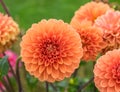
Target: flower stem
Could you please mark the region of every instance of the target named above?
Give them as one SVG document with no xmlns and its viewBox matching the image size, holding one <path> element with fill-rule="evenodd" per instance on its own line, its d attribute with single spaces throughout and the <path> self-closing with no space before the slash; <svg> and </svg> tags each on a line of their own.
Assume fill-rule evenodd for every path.
<svg viewBox="0 0 120 92">
<path fill-rule="evenodd" d="M 94 84 L 94 92 L 97 92 L 97 89 Z"/>
<path fill-rule="evenodd" d="M 21 57 L 19 57 L 16 62 L 17 62 L 16 65 L 16 73 L 18 85 L 19 91 L 17 92 L 23 92 L 22 84 L 21 83 L 20 79 L 19 66 L 19 62 L 21 59 Z"/>
<path fill-rule="evenodd" d="M 53 88 L 55 92 L 58 92 L 56 86 L 54 86 L 51 82 L 50 84 L 52 88 Z"/>
<path fill-rule="evenodd" d="M 5 78 L 3 76 L 3 79 L 1 81 L 5 88 L 6 88 L 7 92 L 12 92 L 12 91 L 9 86 Z"/>
<path fill-rule="evenodd" d="M 46 92 L 49 92 L 49 84 L 50 83 L 46 82 Z"/>
<path fill-rule="evenodd" d="M 1 87 L 0 86 L 0 91 L 3 92 L 5 92 L 3 88 Z"/>
<path fill-rule="evenodd" d="M 86 87 L 92 82 L 93 82 L 94 78 L 93 76 L 90 80 L 83 85 L 79 87 L 78 92 L 82 92 L 82 90 Z"/>
<path fill-rule="evenodd" d="M 17 79 L 16 75 L 9 61 L 8 62 L 9 66 L 12 74 L 17 81 Z M 6 56 L 6 55 L 3 51 L 3 55 Z"/>
<path fill-rule="evenodd" d="M 9 11 L 3 0 L 0 0 L 0 2 L 3 8 L 9 17 L 10 16 L 11 16 Z"/>
<path fill-rule="evenodd" d="M 72 76 L 74 79 L 76 77 L 78 72 L 79 68 L 75 70 Z"/>
<path fill-rule="evenodd" d="M 9 84 L 10 88 L 12 92 L 15 92 L 11 82 L 9 77 L 10 76 L 6 75 L 6 78 Z"/>
<path fill-rule="evenodd" d="M 15 79 L 17 80 L 17 77 L 9 61 L 8 62 L 9 66 L 12 73 Z"/>
</svg>

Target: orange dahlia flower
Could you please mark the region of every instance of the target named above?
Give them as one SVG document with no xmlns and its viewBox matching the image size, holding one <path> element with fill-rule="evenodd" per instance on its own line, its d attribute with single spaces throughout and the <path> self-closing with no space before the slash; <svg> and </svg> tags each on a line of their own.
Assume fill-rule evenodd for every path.
<svg viewBox="0 0 120 92">
<path fill-rule="evenodd" d="M 95 63 L 94 72 L 94 81 L 96 86 L 99 90 L 101 92 L 120 92 L 120 49 L 118 50 L 115 49 L 115 50 L 107 52 L 106 54 L 102 56 L 98 59 L 96 65 Z"/>
<path fill-rule="evenodd" d="M 4 51 L 11 46 L 16 39 L 16 37 L 19 33 L 19 29 L 17 24 L 12 18 L 7 16 L 8 15 L 2 15 L 4 14 L 0 13 L 0 52 L 3 52 Z"/>
<path fill-rule="evenodd" d="M 83 51 L 80 37 L 76 30 L 66 23 L 65 23 L 61 20 L 49 19 L 51 20 L 43 20 L 37 24 L 33 24 L 32 26 L 23 37 L 22 39 L 21 46 L 21 53 L 22 59 L 25 65 L 27 71 L 32 75 L 33 75 L 41 81 L 46 81 L 51 82 L 63 80 L 66 77 L 70 77 L 70 76 L 74 71 L 79 66 L 80 60 L 83 54 Z"/>
<path fill-rule="evenodd" d="M 83 50 L 83 55 L 82 60 L 88 61 L 90 60 L 94 61 L 95 60 L 97 56 L 101 51 L 104 47 L 105 45 L 103 41 L 102 34 L 102 32 L 100 28 L 94 27 L 92 26 L 92 22 L 85 20 L 81 22 L 81 23 L 77 21 L 71 22 L 71 25 L 76 29 L 79 34 L 81 38 Z"/>
<path fill-rule="evenodd" d="M 90 2 L 86 4 L 85 5 L 80 7 L 75 13 L 74 17 L 73 17 L 71 22 L 74 22 L 72 21 L 76 20 L 80 22 L 84 20 L 87 20 L 92 22 L 93 24 L 94 22 L 94 20 L 99 16 L 100 16 L 106 12 L 106 11 L 111 9 L 108 4 L 105 4 L 101 2 L 92 2 L 94 1 Z"/>
<path fill-rule="evenodd" d="M 107 13 L 97 18 L 95 22 L 95 26 L 102 28 L 103 34 L 103 38 L 104 40 L 108 45 L 104 50 L 105 53 L 106 51 L 120 48 L 120 12 L 118 11 L 107 11 L 109 12 L 105 12 Z"/>
</svg>

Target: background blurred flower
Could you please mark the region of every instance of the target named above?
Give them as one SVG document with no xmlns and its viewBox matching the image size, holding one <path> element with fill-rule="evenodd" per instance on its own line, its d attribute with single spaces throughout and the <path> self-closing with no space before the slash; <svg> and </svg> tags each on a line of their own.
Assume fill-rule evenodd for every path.
<svg viewBox="0 0 120 92">
<path fill-rule="evenodd" d="M 72 23 L 75 19 L 76 20 L 80 22 L 84 20 L 87 20 L 92 22 L 93 24 L 95 20 L 98 16 L 99 16 L 103 15 L 106 11 L 111 9 L 108 4 L 105 4 L 101 2 L 92 2 L 94 1 L 90 2 L 86 4 L 85 5 L 80 7 L 75 13 L 75 14 L 72 19 L 71 21 Z"/>
<path fill-rule="evenodd" d="M 0 92 L 2 92 L 3 89 L 4 91 L 5 89 L 2 83 L 0 81 Z M 2 90 L 1 90 L 1 89 L 2 89 Z"/>
<path fill-rule="evenodd" d="M 9 61 L 11 66 L 14 68 L 15 68 L 17 57 L 18 57 L 17 54 L 10 50 L 6 50 L 8 51 L 5 51 L 5 55 L 7 56 L 8 56 L 8 61 Z M 0 54 L 0 58 L 2 58 L 4 55 L 2 54 Z"/>
<path fill-rule="evenodd" d="M 96 65 L 95 63 L 94 72 L 94 77 L 95 77 L 94 81 L 96 86 L 99 90 L 101 92 L 119 92 L 120 90 L 120 49 L 118 50 L 115 49 L 115 50 L 107 52 L 106 54 L 102 56 L 98 59 Z"/>
<path fill-rule="evenodd" d="M 95 60 L 97 56 L 105 46 L 105 45 L 102 38 L 102 33 L 101 29 L 97 27 L 93 27 L 92 24 L 92 22 L 90 21 L 85 20 L 81 22 L 76 21 L 72 22 L 71 21 L 71 25 L 76 29 L 79 34 L 81 38 L 83 50 L 83 55 L 82 60 L 88 61 L 90 60 L 94 61 Z"/>
<path fill-rule="evenodd" d="M 16 64 L 17 56 L 18 58 L 17 54 L 10 50 L 8 50 L 4 53 L 8 56 L 8 60 L 13 68 L 15 68 Z"/>
<path fill-rule="evenodd" d="M 8 15 L 2 15 L 4 14 L 0 13 L 0 52 L 3 52 L 4 51 L 11 46 L 16 39 L 16 37 L 19 33 L 19 29 L 18 26 L 12 18 L 7 16 Z"/>
<path fill-rule="evenodd" d="M 32 26 L 27 32 L 25 36 L 23 36 L 21 44 L 21 52 L 22 60 L 24 63 L 27 71 L 29 71 L 29 72 L 40 80 L 43 81 L 47 81 L 52 82 L 62 80 L 66 77 L 70 77 L 70 76 L 79 65 L 80 61 L 81 56 L 82 58 L 83 52 L 83 51 L 80 37 L 78 33 L 69 25 L 61 20 L 49 19 L 51 20 L 45 21 L 47 20 L 43 20 L 37 24 L 33 24 Z"/>
<path fill-rule="evenodd" d="M 8 56 L 8 60 L 13 69 L 15 69 L 16 65 L 16 61 L 18 56 L 17 55 L 17 54 L 10 50 L 7 50 L 5 53 L 6 56 Z M 11 78 L 12 74 L 10 68 L 8 74 Z M 0 58 L 1 58 L 5 55 L 2 54 L 0 54 Z"/>
<path fill-rule="evenodd" d="M 106 51 L 115 49 L 120 48 L 120 12 L 118 11 L 107 11 L 109 12 L 105 12 L 107 13 L 99 17 L 95 20 L 95 26 L 102 28 L 103 33 L 103 37 L 104 41 L 109 45 L 102 51 L 106 52 Z"/>
</svg>

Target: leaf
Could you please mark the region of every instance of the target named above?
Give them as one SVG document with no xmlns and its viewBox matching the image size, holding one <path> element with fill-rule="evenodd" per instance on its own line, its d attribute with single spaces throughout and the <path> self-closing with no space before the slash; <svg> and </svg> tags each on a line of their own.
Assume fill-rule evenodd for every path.
<svg viewBox="0 0 120 92">
<path fill-rule="evenodd" d="M 1 60 L 0 58 L 0 78 L 1 78 L 6 75 L 7 75 L 9 68 L 8 60 L 8 56 L 4 56 Z"/>
<path fill-rule="evenodd" d="M 28 73 L 27 73 L 26 77 L 28 85 L 31 89 L 35 87 L 37 85 L 38 81 L 39 80 L 35 78 Z"/>
</svg>

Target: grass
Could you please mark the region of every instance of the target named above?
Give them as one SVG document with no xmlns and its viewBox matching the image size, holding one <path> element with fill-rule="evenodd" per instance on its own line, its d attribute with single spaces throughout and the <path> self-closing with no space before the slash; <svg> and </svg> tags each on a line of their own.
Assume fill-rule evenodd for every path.
<svg viewBox="0 0 120 92">
<path fill-rule="evenodd" d="M 11 0 L 13 1 L 9 0 L 4 0 L 4 1 L 9 9 L 10 12 L 12 16 L 19 24 L 21 29 L 25 30 L 29 28 L 33 23 L 37 23 L 38 22 L 42 19 L 48 19 L 52 18 L 61 19 L 65 21 L 66 22 L 70 22 L 71 19 L 74 14 L 75 11 L 82 5 L 91 0 L 73 0 L 75 1 L 71 0 Z M 4 12 L 3 11 L 3 10 L 1 6 L 0 7 L 0 11 Z"/>
</svg>

